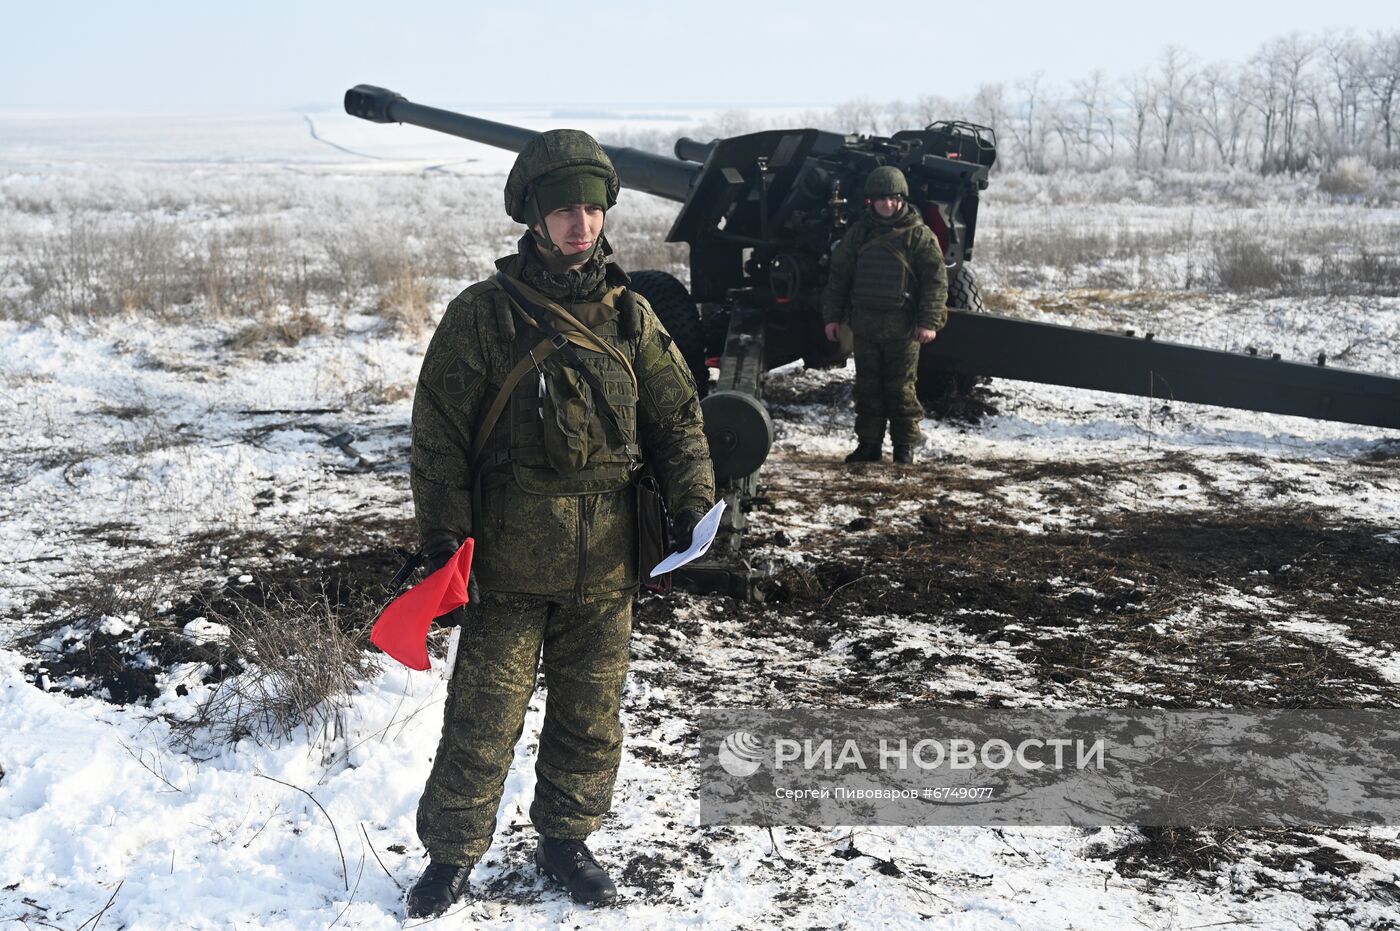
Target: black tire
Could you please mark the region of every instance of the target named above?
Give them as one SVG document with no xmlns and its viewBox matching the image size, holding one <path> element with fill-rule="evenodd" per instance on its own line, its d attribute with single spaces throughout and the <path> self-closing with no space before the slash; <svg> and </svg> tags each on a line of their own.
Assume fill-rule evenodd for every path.
<svg viewBox="0 0 1400 931">
<path fill-rule="evenodd" d="M 698 310 L 687 289 L 678 279 L 668 273 L 652 270 L 646 270 L 631 273 L 632 289 L 641 295 L 653 309 L 663 326 L 678 346 L 695 381 L 700 397 L 707 395 L 709 384 L 709 370 L 706 364 L 704 332 Z"/>
<path fill-rule="evenodd" d="M 965 265 L 959 265 L 950 276 L 948 304 L 949 307 L 981 313 L 986 311 L 984 301 L 980 290 L 980 286 L 970 268 Z"/>
<path fill-rule="evenodd" d="M 916 390 L 919 399 L 933 416 L 941 418 L 960 409 L 959 401 L 969 395 L 979 385 L 986 383 L 987 379 L 981 376 L 946 373 L 938 370 L 926 354 L 920 360 Z M 960 265 L 950 273 L 948 304 L 949 309 L 966 310 L 981 313 L 987 311 L 979 284 L 970 268 Z"/>
</svg>

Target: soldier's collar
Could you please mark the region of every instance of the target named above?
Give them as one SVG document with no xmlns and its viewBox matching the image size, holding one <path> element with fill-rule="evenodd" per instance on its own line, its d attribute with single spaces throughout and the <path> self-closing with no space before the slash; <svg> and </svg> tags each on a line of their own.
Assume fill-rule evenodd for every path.
<svg viewBox="0 0 1400 931">
<path fill-rule="evenodd" d="M 533 238 L 533 233 L 527 232 L 518 243 L 519 254 L 497 263 L 498 267 L 551 297 L 557 299 L 589 297 L 605 284 L 610 266 L 608 254 L 611 250 L 601 238 L 593 257 L 581 267 L 560 272 L 553 272 L 545 262 Z"/>
</svg>

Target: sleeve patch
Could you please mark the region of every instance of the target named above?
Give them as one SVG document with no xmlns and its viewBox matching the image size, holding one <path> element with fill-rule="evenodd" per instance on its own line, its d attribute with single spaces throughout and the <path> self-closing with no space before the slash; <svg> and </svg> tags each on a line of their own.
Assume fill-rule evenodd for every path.
<svg viewBox="0 0 1400 931">
<path fill-rule="evenodd" d="M 446 399 L 457 404 L 465 402 L 471 392 L 484 377 L 475 372 L 460 358 L 454 358 L 442 371 L 438 379 L 438 388 Z"/>
<path fill-rule="evenodd" d="M 673 365 L 667 365 L 646 380 L 646 390 L 654 407 L 660 411 L 672 411 L 681 407 L 689 397 L 691 390 L 681 372 Z"/>
</svg>

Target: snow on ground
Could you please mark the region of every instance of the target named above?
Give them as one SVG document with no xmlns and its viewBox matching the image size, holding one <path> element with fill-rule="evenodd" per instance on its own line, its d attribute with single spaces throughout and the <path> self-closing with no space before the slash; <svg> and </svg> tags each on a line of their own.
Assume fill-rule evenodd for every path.
<svg viewBox="0 0 1400 931">
<path fill-rule="evenodd" d="M 768 389 L 779 440 L 752 513 L 751 554 L 774 571 L 768 602 L 746 605 L 707 595 L 641 603 L 624 715 L 629 736 L 614 811 L 593 844 L 623 890 L 618 908 L 589 913 L 543 883 L 530 868 L 532 756 L 544 702 L 537 693 L 504 795 L 495 846 L 473 876 L 475 899 L 441 921 L 440 927 L 906 927 L 987 928 L 1390 927 L 1397 902 L 1397 830 L 1163 835 L 1124 829 L 703 828 L 699 825 L 690 709 L 701 705 L 877 707 L 924 701 L 998 707 L 1395 704 L 1400 446 L 1389 431 L 1002 381 L 990 385 L 998 412 L 973 425 L 928 420 L 916 468 L 841 466 L 851 443 L 850 371 L 793 368 L 775 374 Z M 305 311 L 325 325 L 300 339 L 247 341 L 241 315 L 46 317 L 0 320 L 0 634 L 0 815 L 0 917 L 33 928 L 399 928 L 402 891 L 423 867 L 412 818 L 440 728 L 441 674 L 408 672 L 377 658 L 346 706 L 283 737 L 257 731 L 232 744 L 176 726 L 222 686 L 214 650 L 229 641 L 229 618 L 214 611 L 228 593 L 391 572 L 411 534 L 405 460 L 410 393 L 427 333 L 390 325 L 370 307 L 311 301 Z M 318 143 L 299 114 L 262 122 L 198 121 L 133 130 L 132 123 L 28 122 L 0 146 L 3 228 L 18 242 L 55 232 L 51 215 L 23 208 L 63 191 L 70 207 L 169 199 L 183 223 L 235 223 L 241 186 L 261 211 L 278 202 L 303 242 L 323 231 L 301 198 L 344 197 L 333 216 L 361 222 L 390 206 L 377 184 L 430 211 L 445 188 L 434 165 L 491 177 L 455 180 L 453 209 L 472 222 L 495 211 L 502 160 L 463 163 L 435 137 L 313 114 L 317 134 L 369 159 Z M 1013 313 L 1060 322 L 1154 331 L 1163 338 L 1235 350 L 1252 343 L 1301 359 L 1323 350 L 1344 365 L 1399 375 L 1400 299 L 1369 296 L 1283 300 L 1230 294 L 1061 292 L 1050 282 L 1003 292 Z M 88 659 L 111 647 L 137 684 L 125 699 Z M 1109 221 L 1124 228 L 1181 222 L 1127 203 Z M 509 114 L 502 121 L 552 125 L 551 114 Z M 483 255 L 509 241 L 495 219 L 493 242 L 472 244 Z M 664 215 L 669 206 L 638 199 L 635 216 Z"/>
<path fill-rule="evenodd" d="M 96 699 L 70 699 L 36 690 L 19 674 L 20 656 L 0 654 L 7 722 L 3 811 L 8 826 L 0 851 L 6 870 L 5 917 L 70 928 L 94 916 L 112 898 L 102 921 L 113 927 L 304 928 L 335 924 L 355 928 L 398 928 L 401 887 L 414 879 L 421 859 L 412 846 L 414 808 L 435 740 L 444 684 L 435 676 L 390 669 L 357 695 L 346 740 L 310 749 L 303 741 L 275 749 L 239 744 L 206 759 L 173 752 L 161 721 L 115 709 Z M 647 764 L 632 750 L 623 766 L 614 814 L 593 844 L 610 861 L 631 860 L 620 876 L 625 905 L 591 914 L 573 905 L 525 871 L 533 740 L 526 738 L 506 786 L 497 846 L 476 872 L 476 888 L 490 890 L 442 920 L 444 927 L 536 928 L 573 921 L 596 927 L 822 927 L 839 907 L 865 926 L 920 927 L 931 917 L 951 928 L 1001 927 L 1044 928 L 1103 927 L 1166 908 L 1195 919 L 1229 921 L 1236 910 L 1199 893 L 1175 902 L 1122 881 L 1105 863 L 1082 856 L 1097 833 L 1064 829 L 992 830 L 971 829 L 784 831 L 698 829 L 692 787 L 678 787 L 673 769 Z M 696 864 L 688 875 L 667 876 L 663 855 L 680 852 Z M 679 740 L 638 733 L 632 726 L 635 747 L 671 746 Z M 536 733 L 543 710 L 537 699 L 526 722 L 527 734 Z M 645 707 L 648 698 L 632 688 L 628 705 Z M 812 873 L 821 874 L 825 891 L 810 892 Z M 149 712 L 180 712 L 163 700 Z"/>
</svg>

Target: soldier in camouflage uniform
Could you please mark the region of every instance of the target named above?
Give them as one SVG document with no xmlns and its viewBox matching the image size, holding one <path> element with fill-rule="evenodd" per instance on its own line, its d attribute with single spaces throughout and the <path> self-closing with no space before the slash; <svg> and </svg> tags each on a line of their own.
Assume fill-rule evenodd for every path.
<svg viewBox="0 0 1400 931">
<path fill-rule="evenodd" d="M 846 462 L 879 462 L 888 420 L 896 463 L 912 463 L 914 447 L 919 443 L 922 408 L 915 391 L 920 345 L 931 341 L 946 322 L 947 274 L 939 241 L 907 201 L 909 190 L 904 174 L 891 165 L 872 170 L 864 185 L 868 212 L 854 224 L 832 252 L 829 277 L 822 301 L 827 337 L 836 342 L 841 324 L 848 323 L 854 335 L 856 431 L 858 444 Z"/>
<path fill-rule="evenodd" d="M 515 253 L 496 262 L 501 275 L 471 286 L 450 302 L 426 352 L 414 401 L 411 479 L 416 518 L 431 568 L 442 565 L 468 535 L 476 539 L 472 601 L 455 615 L 463 629 L 447 700 L 442 737 L 418 811 L 418 831 L 431 863 L 406 900 L 410 917 L 439 915 L 466 891 L 468 872 L 490 845 L 503 786 L 541 662 L 548 691 L 530 817 L 539 834 L 536 863 L 580 901 L 600 904 L 615 898 L 615 887 L 583 842 L 608 812 L 623 744 L 618 707 L 628 665 L 633 598 L 639 583 L 636 469 L 644 463 L 657 475 L 682 545 L 716 493 L 695 385 L 678 348 L 612 257 L 602 231 L 604 212 L 615 204 L 620 183 L 608 157 L 592 138 L 579 130 L 554 130 L 537 136 L 520 153 L 505 185 L 506 210 L 528 228 Z M 524 373 L 506 395 L 501 390 L 516 368 Z M 481 428 L 499 403 L 493 428 Z"/>
</svg>

